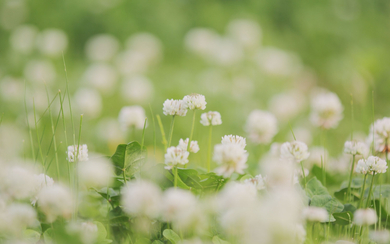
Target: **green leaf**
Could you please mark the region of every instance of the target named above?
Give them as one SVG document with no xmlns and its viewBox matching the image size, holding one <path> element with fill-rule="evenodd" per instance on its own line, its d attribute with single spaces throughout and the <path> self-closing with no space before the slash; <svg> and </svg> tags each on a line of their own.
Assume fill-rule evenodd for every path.
<svg viewBox="0 0 390 244">
<path fill-rule="evenodd" d="M 129 220 L 129 218 L 128 218 L 120 207 L 117 207 L 115 208 L 109 212 L 109 220 L 111 224 L 123 223 L 127 223 Z"/>
<path fill-rule="evenodd" d="M 23 237 L 27 242 L 32 243 L 37 243 L 39 241 L 41 234 L 38 232 L 34 230 L 28 229 L 26 229 L 23 233 Z"/>
<path fill-rule="evenodd" d="M 382 196 L 382 198 L 386 198 L 390 197 L 390 185 L 388 184 L 384 184 L 382 185 L 373 185 L 372 194 L 371 198 L 372 200 L 381 198 L 380 197 L 381 194 Z M 365 190 L 365 191 L 364 195 L 366 199 L 368 197 L 369 189 L 369 185 Z"/>
<path fill-rule="evenodd" d="M 43 235 L 44 239 L 44 241 L 46 244 L 50 244 L 53 243 L 53 237 L 52 239 L 53 230 L 54 229 L 50 228 L 46 230 Z"/>
<path fill-rule="evenodd" d="M 141 145 L 137 142 L 131 142 L 127 144 L 122 144 L 118 145 L 115 153 L 110 157 L 114 165 L 116 170 L 116 174 L 118 175 L 122 174 L 125 169 L 128 176 L 133 176 L 134 174 L 139 173 L 143 164 L 145 160 L 145 151 L 141 150 Z"/>
<path fill-rule="evenodd" d="M 347 193 L 348 195 L 348 188 L 344 188 L 339 190 L 335 192 L 334 191 L 334 196 L 339 200 L 343 202 L 345 202 L 348 198 Z M 360 198 L 360 193 L 355 189 L 357 188 L 351 188 L 351 194 L 353 197 L 352 201 L 358 201 Z"/>
<path fill-rule="evenodd" d="M 308 183 L 307 181 L 306 192 L 307 195 L 310 199 L 310 206 L 313 206 L 325 208 L 328 211 L 329 215 L 333 215 L 331 214 L 336 213 L 342 212 L 343 208 L 344 210 L 344 205 L 330 195 L 327 190 L 316 177 L 313 177 Z"/>
<path fill-rule="evenodd" d="M 227 181 L 221 176 L 216 175 L 214 172 L 209 172 L 211 173 L 203 174 L 199 175 L 199 176 L 201 180 L 200 182 L 205 190 L 211 190 L 213 191 L 217 189 L 218 187 L 220 190 Z"/>
<path fill-rule="evenodd" d="M 203 189 L 203 187 L 201 183 L 200 182 L 201 180 L 199 176 L 197 171 L 193 169 L 178 169 L 178 175 L 187 186 L 192 187 L 198 189 Z"/>
<path fill-rule="evenodd" d="M 159 240 L 156 240 L 151 243 L 153 244 L 165 244 Z"/>
<path fill-rule="evenodd" d="M 97 228 L 98 228 L 98 232 L 97 241 L 104 241 L 106 239 L 107 235 L 107 231 L 103 224 L 101 222 L 95 221 L 92 223 L 96 224 Z"/>
<path fill-rule="evenodd" d="M 172 170 L 164 170 L 164 175 L 171 183 L 172 181 L 172 187 L 174 184 L 174 178 Z M 191 190 L 191 187 L 187 186 L 182 180 L 180 177 L 180 176 L 178 173 L 177 186 L 180 188 L 188 190 Z"/>
<path fill-rule="evenodd" d="M 333 215 L 336 221 L 335 222 L 336 224 L 343 225 L 348 225 L 352 223 L 353 218 L 353 214 L 350 212 L 343 212 L 339 213 L 334 213 Z"/>
<path fill-rule="evenodd" d="M 181 239 L 178 234 L 176 234 L 173 230 L 169 229 L 165 229 L 163 232 L 163 236 L 167 239 L 172 243 L 175 244 L 179 242 L 180 242 Z"/>
<path fill-rule="evenodd" d="M 217 236 L 214 236 L 212 239 L 213 244 L 230 244 L 230 243 L 221 239 Z"/>
</svg>

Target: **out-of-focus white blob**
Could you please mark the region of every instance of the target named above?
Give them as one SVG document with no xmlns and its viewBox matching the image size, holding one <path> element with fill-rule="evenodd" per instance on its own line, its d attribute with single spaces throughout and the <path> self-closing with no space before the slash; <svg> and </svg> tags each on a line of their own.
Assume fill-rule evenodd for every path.
<svg viewBox="0 0 390 244">
<path fill-rule="evenodd" d="M 253 110 L 249 115 L 245 126 L 245 130 L 248 134 L 248 138 L 253 142 L 259 144 L 267 144 L 271 142 L 273 138 L 278 132 L 278 126 L 276 117 L 271 113 L 267 111 L 257 110 Z"/>
<path fill-rule="evenodd" d="M 84 79 L 87 84 L 95 88 L 100 92 L 103 94 L 111 94 L 115 87 L 118 77 L 118 75 L 116 71 L 111 65 L 104 63 L 92 63 L 86 70 L 84 74 Z"/>
<path fill-rule="evenodd" d="M 102 107 L 102 99 L 100 93 L 92 89 L 85 88 L 81 88 L 75 93 L 74 98 L 74 100 L 77 106 L 76 109 L 77 109 L 82 113 L 84 114 L 84 117 L 89 118 L 96 118 L 101 115 Z"/>
<path fill-rule="evenodd" d="M 30 60 L 26 65 L 24 69 L 24 75 L 27 80 L 38 84 L 49 84 L 53 82 L 56 78 L 56 70 L 54 66 L 50 61 L 46 60 Z"/>
<path fill-rule="evenodd" d="M 46 216 L 46 220 L 50 223 L 54 222 L 57 218 L 57 217 L 61 216 L 65 218 L 69 218 L 74 210 L 74 204 L 72 195 L 70 189 L 64 186 L 55 184 L 54 185 L 46 187 L 42 190 L 38 196 L 38 206 Z"/>
<path fill-rule="evenodd" d="M 13 236 L 21 236 L 26 227 L 36 227 L 37 221 L 37 214 L 32 206 L 27 204 L 17 203 L 11 203 L 4 211 L 0 212 L 0 232 L 3 234 L 7 234 Z"/>
<path fill-rule="evenodd" d="M 337 158 L 331 158 L 331 159 L 327 161 L 326 168 L 327 171 L 335 173 L 343 174 L 349 171 L 350 171 L 351 163 L 351 156 L 346 154 L 343 154 Z"/>
<path fill-rule="evenodd" d="M 220 68 L 210 68 L 201 72 L 196 79 L 197 79 L 197 82 L 202 89 L 207 89 L 208 92 L 214 94 L 218 93 L 231 92 L 226 86 L 226 82 L 227 78 L 225 72 Z"/>
<path fill-rule="evenodd" d="M 22 132 L 18 126 L 13 123 L 12 124 L 8 122 L 4 121 L 3 121 L 0 127 L 0 151 L 1 159 L 13 159 L 19 156 L 21 156 L 21 152 L 23 151 L 23 140 L 26 138 L 24 133 Z"/>
<path fill-rule="evenodd" d="M 133 106 L 124 106 L 120 111 L 118 116 L 118 120 L 120 124 L 120 128 L 124 131 L 126 131 L 134 129 L 143 129 L 145 121 L 146 115 L 145 116 L 145 111 L 141 106 L 135 105 Z"/>
<path fill-rule="evenodd" d="M 24 97 L 24 90 L 25 90 L 23 82 L 21 79 L 9 76 L 6 76 L 0 80 L 0 91 L 1 97 L 4 101 L 15 102 L 22 101 Z"/>
<path fill-rule="evenodd" d="M 34 50 L 36 37 L 37 37 L 38 31 L 37 27 L 36 27 L 32 25 L 23 25 L 14 29 L 11 33 L 10 40 L 10 44 L 13 50 L 25 54 L 29 54 Z"/>
<path fill-rule="evenodd" d="M 276 116 L 278 120 L 285 122 L 290 120 L 297 116 L 305 107 L 306 102 L 304 94 L 303 94 L 298 91 L 290 91 L 284 93 L 278 94 L 272 97 L 269 103 L 269 110 Z"/>
<path fill-rule="evenodd" d="M 26 18 L 28 13 L 28 9 L 26 5 L 26 1 L 22 0 L 6 0 L 1 3 L 1 5 L 2 5 L 0 9 L 0 26 L 6 30 L 10 30 L 14 28 L 25 21 Z"/>
<path fill-rule="evenodd" d="M 113 178 L 114 172 L 113 167 L 110 161 L 103 157 L 92 159 L 88 161 L 78 163 L 78 169 L 79 179 L 82 184 L 88 188 L 92 188 L 99 189 L 103 187 L 108 187 L 111 183 Z"/>
<path fill-rule="evenodd" d="M 214 50 L 220 38 L 218 34 L 213 30 L 205 28 L 196 28 L 191 30 L 186 34 L 185 39 L 185 45 L 188 50 L 200 56 L 205 58 L 209 56 Z"/>
<path fill-rule="evenodd" d="M 153 97 L 154 90 L 153 83 L 146 77 L 141 75 L 138 75 L 128 78 L 123 82 L 121 91 L 121 95 L 124 100 L 128 102 L 140 104 L 144 104 L 150 102 L 152 97 Z"/>
<path fill-rule="evenodd" d="M 143 54 L 149 65 L 154 64 L 159 61 L 162 57 L 162 43 L 157 37 L 150 33 L 144 33 L 139 33 L 135 34 L 129 38 L 126 42 L 126 48 L 130 50 L 135 50 Z"/>
<path fill-rule="evenodd" d="M 313 140 L 312 136 L 312 132 L 306 127 L 301 126 L 293 128 L 294 136 L 295 134 L 296 139 L 303 142 L 309 146 L 310 146 Z M 294 140 L 294 138 L 292 134 L 290 132 L 287 137 L 287 140 L 290 141 Z"/>
<path fill-rule="evenodd" d="M 121 74 L 126 76 L 130 76 L 143 73 L 146 72 L 149 66 L 148 60 L 146 56 L 141 52 L 137 50 L 126 50 L 120 53 L 119 53 L 116 59 L 116 64 Z"/>
<path fill-rule="evenodd" d="M 316 146 L 309 149 L 310 154 L 309 158 L 305 161 L 305 165 L 310 168 L 314 165 L 321 167 L 321 163 L 328 162 L 329 156 L 328 151 L 322 147 Z"/>
<path fill-rule="evenodd" d="M 48 56 L 51 57 L 58 57 L 62 55 L 62 53 L 66 51 L 68 44 L 68 39 L 66 34 L 63 30 L 57 29 L 46 29 L 41 32 L 37 38 L 36 43 L 38 48 L 43 54 Z"/>
<path fill-rule="evenodd" d="M 314 125 L 325 129 L 336 128 L 343 117 L 343 106 L 338 96 L 334 93 L 328 91 L 324 89 L 320 89 L 313 92 L 311 100 L 311 109 L 310 120 Z"/>
<path fill-rule="evenodd" d="M 244 76 L 240 75 L 242 76 L 237 76 L 232 78 L 231 94 L 237 99 L 241 99 L 246 98 L 254 93 L 255 90 L 255 86 L 254 81 L 250 78 L 246 76 Z"/>
<path fill-rule="evenodd" d="M 87 58 L 93 61 L 108 61 L 112 59 L 116 54 L 118 52 L 119 48 L 120 45 L 118 41 L 114 36 L 107 34 L 100 34 L 92 37 L 87 41 L 85 48 L 85 50 Z"/>
<path fill-rule="evenodd" d="M 215 47 L 213 49 L 211 54 L 212 62 L 216 63 L 217 65 L 226 66 L 231 66 L 236 64 L 240 62 L 244 56 L 243 51 L 240 45 L 239 45 L 234 41 L 230 39 L 226 38 L 220 38 L 217 43 Z"/>
<path fill-rule="evenodd" d="M 97 127 L 97 135 L 102 141 L 106 141 L 109 143 L 114 143 L 118 144 L 118 142 L 122 141 L 123 137 L 123 132 L 120 128 L 120 125 L 117 119 L 111 118 L 106 118 L 99 120 Z"/>
<path fill-rule="evenodd" d="M 262 38 L 262 34 L 260 26 L 255 21 L 246 19 L 237 19 L 230 22 L 227 27 L 227 34 L 238 43 L 247 49 L 252 49 L 256 47 L 260 44 Z"/>
<path fill-rule="evenodd" d="M 270 75 L 281 76 L 289 76 L 297 74 L 301 71 L 302 65 L 300 59 L 295 55 L 273 47 L 269 47 L 259 50 L 255 57 L 255 60 L 261 69 L 265 72 Z"/>
</svg>

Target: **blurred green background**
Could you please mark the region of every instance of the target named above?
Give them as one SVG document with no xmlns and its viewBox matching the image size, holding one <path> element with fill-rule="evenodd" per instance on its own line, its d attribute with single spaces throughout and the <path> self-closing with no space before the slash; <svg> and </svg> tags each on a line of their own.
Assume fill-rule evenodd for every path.
<svg viewBox="0 0 390 244">
<path fill-rule="evenodd" d="M 144 108 L 149 119 L 145 142 L 150 150 L 153 145 L 153 124 L 150 114 L 149 103 L 155 114 L 161 115 L 167 133 L 171 119 L 162 114 L 162 103 L 169 98 L 180 99 L 189 93 L 200 93 L 206 96 L 207 110 L 220 111 L 224 123 L 214 129 L 213 143 L 217 143 L 224 134 L 235 134 L 246 136 L 243 128 L 248 115 L 254 109 L 277 111 L 280 130 L 275 139 L 278 143 L 291 139 L 288 123 L 311 139 L 310 145 L 321 145 L 321 130 L 312 126 L 308 118 L 310 111 L 310 94 L 321 86 L 339 95 L 344 107 L 344 118 L 337 128 L 325 132 L 326 146 L 332 157 L 340 155 L 345 140 L 349 138 L 352 131 L 367 135 L 369 126 L 373 119 L 372 100 L 374 101 L 376 118 L 389 115 L 388 97 L 390 93 L 390 2 L 386 0 L 367 1 L 347 0 L 314 1 L 302 0 L 281 1 L 185 0 L 178 1 L 76 0 L 1 0 L 0 5 L 0 110 L 3 120 L 0 130 L 0 149 L 5 158 L 32 157 L 24 102 L 26 98 L 27 110 L 36 150 L 37 146 L 32 103 L 34 97 L 38 120 L 47 108 L 46 83 L 52 100 L 60 88 L 64 94 L 66 85 L 62 51 L 66 62 L 70 93 L 73 100 L 75 127 L 78 128 L 79 116 L 83 112 L 82 143 L 87 143 L 90 151 L 110 155 L 118 143 L 141 138 L 141 131 L 137 131 L 135 137 L 120 131 L 116 122 L 119 111 L 123 106 L 140 104 Z M 219 41 L 209 53 L 199 55 L 192 47 L 208 39 L 199 40 L 188 34 L 196 28 L 207 28 L 210 33 L 216 34 Z M 47 153 L 45 160 L 53 160 L 53 149 L 48 150 L 52 136 L 49 116 L 46 112 L 38 125 L 39 136 Z M 193 160 L 202 162 L 206 159 L 207 129 L 197 122 L 194 139 L 199 141 L 202 153 L 195 155 Z M 191 119 L 190 113 L 185 118 L 177 118 L 173 143 L 190 135 Z M 269 145 L 259 146 L 248 143 L 252 168 L 256 167 L 260 155 L 268 150 Z M 89 68 L 96 63 L 109 67 L 108 83 L 97 87 L 94 81 L 107 74 Z M 65 162 L 64 130 L 61 119 L 56 134 L 61 160 Z M 292 92 L 301 102 L 297 105 L 274 99 L 276 95 Z M 92 38 L 102 34 L 110 35 L 108 44 L 87 48 Z M 239 44 L 240 31 L 256 43 L 247 46 Z M 160 133 L 156 124 L 157 143 L 159 147 L 157 159 L 161 160 L 163 156 Z M 94 57 L 96 53 L 103 53 L 113 42 L 112 55 L 105 58 Z M 237 20 L 245 20 L 256 30 L 254 34 L 243 25 L 234 27 Z M 53 28 L 62 33 L 45 39 L 45 32 Z M 59 106 L 57 101 L 52 104 L 53 119 L 57 120 Z M 84 93 L 75 96 L 80 89 L 93 90 L 92 100 Z M 72 130 L 68 114 L 66 121 L 69 142 Z M 351 118 L 351 93 L 354 101 L 354 123 Z M 133 41 L 141 32 L 153 35 Z M 124 84 L 134 77 L 141 77 L 141 81 Z M 298 106 L 298 110 L 291 115 L 283 116 Z M 94 99 L 98 102 L 80 107 Z M 146 61 L 142 55 L 152 55 Z M 131 56 L 124 55 L 129 49 Z"/>
</svg>

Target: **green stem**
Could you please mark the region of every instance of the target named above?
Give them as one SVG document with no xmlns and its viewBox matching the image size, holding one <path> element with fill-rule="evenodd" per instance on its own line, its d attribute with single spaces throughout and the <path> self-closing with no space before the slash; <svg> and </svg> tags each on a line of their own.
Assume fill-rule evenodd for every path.
<svg viewBox="0 0 390 244">
<path fill-rule="evenodd" d="M 170 129 L 170 134 L 168 143 L 168 147 L 172 146 L 171 145 L 172 138 L 173 134 L 174 124 L 175 119 L 175 115 L 172 116 L 172 117 Z"/>
<path fill-rule="evenodd" d="M 353 173 L 355 160 L 355 155 L 353 155 L 352 160 L 350 175 L 348 187 L 348 193 L 347 193 L 350 201 L 351 199 L 351 185 Z"/>
<path fill-rule="evenodd" d="M 167 142 L 164 129 L 162 124 L 161 119 L 159 115 L 156 115 L 156 116 L 158 122 L 162 137 L 162 143 L 164 146 L 165 152 L 167 149 Z"/>
<path fill-rule="evenodd" d="M 123 175 L 124 183 L 126 184 L 127 183 L 126 174 L 126 170 L 125 169 L 121 170 L 123 171 Z"/>
<path fill-rule="evenodd" d="M 141 151 L 143 149 L 144 143 L 145 131 L 147 122 L 147 118 L 145 118 L 143 130 L 142 134 L 141 147 Z"/>
<path fill-rule="evenodd" d="M 193 113 L 192 126 L 190 135 L 189 140 L 187 147 L 187 151 L 189 151 L 191 142 L 192 141 L 195 124 L 196 110 L 195 108 L 193 111 Z"/>
<path fill-rule="evenodd" d="M 211 156 L 211 151 L 212 135 L 212 126 L 210 123 L 209 128 L 209 134 L 208 147 L 208 151 L 207 166 L 208 172 L 210 172 Z"/>
<path fill-rule="evenodd" d="M 363 203 L 363 202 L 365 187 L 367 176 L 367 174 L 365 174 L 364 177 L 363 185 L 361 194 L 360 199 L 358 206 L 359 209 L 362 205 Z"/>
<path fill-rule="evenodd" d="M 370 207 L 369 206 L 371 196 L 373 185 L 375 175 L 375 171 L 374 174 L 373 174 L 371 183 L 369 192 L 366 205 L 366 208 Z"/>
<path fill-rule="evenodd" d="M 177 176 L 178 170 L 176 165 L 173 169 L 174 171 L 174 188 L 177 188 L 177 180 L 178 174 Z"/>
<path fill-rule="evenodd" d="M 306 190 L 306 177 L 303 165 L 303 161 L 300 162 L 303 176 L 304 180 L 304 187 Z"/>
</svg>

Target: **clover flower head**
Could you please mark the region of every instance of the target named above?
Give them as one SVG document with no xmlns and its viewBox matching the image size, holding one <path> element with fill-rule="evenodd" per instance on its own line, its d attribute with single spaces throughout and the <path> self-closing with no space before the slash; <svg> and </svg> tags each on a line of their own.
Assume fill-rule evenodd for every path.
<svg viewBox="0 0 390 244">
<path fill-rule="evenodd" d="M 172 169 L 172 168 L 177 166 L 178 165 L 184 165 L 188 163 L 189 161 L 188 159 L 189 153 L 187 150 L 180 147 L 175 147 L 173 146 L 168 148 L 166 153 L 165 156 L 165 165 L 166 163 L 165 169 Z"/>
<path fill-rule="evenodd" d="M 377 219 L 377 215 L 374 209 L 368 208 L 366 209 L 359 209 L 354 213 L 354 217 L 353 222 L 357 225 L 361 225 L 359 226 L 366 225 L 371 225 L 376 223 L 378 218 Z"/>
<path fill-rule="evenodd" d="M 204 110 L 206 107 L 207 101 L 206 103 L 205 97 L 204 95 L 198 94 L 190 94 L 192 95 L 188 95 L 184 96 L 183 100 L 184 102 L 187 106 L 189 110 L 193 110 L 197 109 Z"/>
<path fill-rule="evenodd" d="M 88 161 L 88 148 L 86 144 L 83 144 L 79 146 L 78 145 L 74 145 L 68 146 L 67 155 L 68 155 L 67 160 L 70 162 L 75 162 L 75 158 L 77 157 L 79 162 L 84 161 Z"/>
<path fill-rule="evenodd" d="M 308 148 L 306 144 L 302 142 L 296 141 L 292 141 L 294 142 L 287 142 L 283 143 L 280 149 L 281 151 L 281 158 L 293 161 L 298 163 L 308 158 L 310 154 L 308 151 Z"/>
<path fill-rule="evenodd" d="M 223 145 L 230 144 L 235 144 L 240 145 L 244 150 L 246 146 L 246 139 L 243 137 L 236 135 L 226 135 L 222 137 L 221 144 L 225 144 Z"/>
<path fill-rule="evenodd" d="M 247 166 L 246 161 L 247 163 L 248 156 L 247 152 L 240 145 L 236 144 L 219 144 L 214 147 L 214 152 L 213 159 L 220 167 L 216 168 L 216 173 L 225 177 L 226 178 L 230 177 L 234 172 L 241 174 L 243 174 L 244 170 Z"/>
<path fill-rule="evenodd" d="M 215 111 L 209 111 L 209 112 L 201 114 L 201 118 L 200 123 L 205 126 L 209 126 L 211 125 L 213 126 L 222 124 L 221 116 L 219 112 Z"/>
<path fill-rule="evenodd" d="M 185 116 L 188 110 L 187 104 L 182 100 L 167 99 L 163 104 L 163 111 L 164 115 L 168 115 L 177 116 L 175 115 L 181 116 Z"/>
<path fill-rule="evenodd" d="M 197 153 L 200 149 L 197 141 L 191 141 L 190 145 L 189 152 L 193 153 Z M 181 139 L 180 138 L 178 147 L 182 148 L 183 150 L 187 150 L 189 138 L 184 139 L 186 140 Z"/>
</svg>

